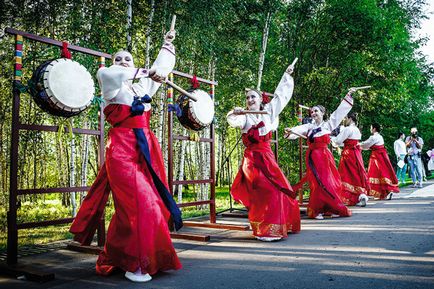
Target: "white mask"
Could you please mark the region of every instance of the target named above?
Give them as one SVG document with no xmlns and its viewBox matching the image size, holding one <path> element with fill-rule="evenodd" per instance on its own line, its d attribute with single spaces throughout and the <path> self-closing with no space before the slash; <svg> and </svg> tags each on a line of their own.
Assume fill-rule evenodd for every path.
<svg viewBox="0 0 434 289">
<path fill-rule="evenodd" d="M 116 65 L 127 67 L 134 67 L 134 64 L 132 55 L 127 51 L 120 51 L 116 53 L 113 58 L 113 64 Z"/>
</svg>

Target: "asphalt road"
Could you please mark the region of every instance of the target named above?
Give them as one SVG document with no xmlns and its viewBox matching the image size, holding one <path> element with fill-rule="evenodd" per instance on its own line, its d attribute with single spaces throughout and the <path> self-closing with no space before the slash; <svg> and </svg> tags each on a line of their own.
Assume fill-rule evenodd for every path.
<svg viewBox="0 0 434 289">
<path fill-rule="evenodd" d="M 62 249 L 21 258 L 19 263 L 35 266 L 42 270 L 56 274 L 56 280 L 41 284 L 33 282 L 0 277 L 0 288 L 45 288 L 76 288 L 80 289 L 119 288 L 183 288 L 187 289 L 202 288 L 208 289 L 215 288 L 307 288 L 311 289 L 330 288 L 336 289 L 367 288 L 434 288 L 434 185 L 432 181 L 424 187 L 422 197 L 412 188 L 404 189 L 400 196 L 390 201 L 379 201 L 369 202 L 366 208 L 353 208 L 353 216 L 349 218 L 336 218 L 320 220 L 302 219 L 302 231 L 280 242 L 266 243 L 255 240 L 249 231 L 236 231 L 189 228 L 184 230 L 211 234 L 211 241 L 206 243 L 200 242 L 173 240 L 183 266 L 180 271 L 160 273 L 154 276 L 152 282 L 139 284 L 126 280 L 121 272 L 109 277 L 101 277 L 94 274 L 94 267 L 96 256 L 78 253 Z M 224 218 L 218 222 L 247 224 L 247 219 Z M 411 194 L 415 194 L 416 198 L 411 198 Z"/>
</svg>

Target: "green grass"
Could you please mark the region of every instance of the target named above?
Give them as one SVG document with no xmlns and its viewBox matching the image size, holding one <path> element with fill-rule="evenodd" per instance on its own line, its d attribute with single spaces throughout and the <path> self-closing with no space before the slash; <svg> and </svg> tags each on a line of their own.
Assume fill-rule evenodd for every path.
<svg viewBox="0 0 434 289">
<path fill-rule="evenodd" d="M 17 213 L 18 217 L 18 223 L 23 223 L 57 219 L 70 217 L 70 209 L 63 206 L 57 196 L 46 195 L 45 201 L 29 202 L 22 202 L 20 208 Z M 31 229 L 23 229 L 18 231 L 18 246 L 20 247 L 38 244 L 43 244 L 59 240 L 72 239 L 72 234 L 68 232 L 70 224 L 60 225 L 43 227 Z M 230 208 L 229 197 L 229 191 L 228 187 L 220 187 L 216 189 L 216 206 L 218 212 Z M 5 251 L 7 243 L 7 233 L 6 208 L 0 208 L 0 251 Z M 209 215 L 209 206 L 205 206 L 202 210 L 195 207 L 187 207 L 182 209 L 183 219 Z M 183 202 L 189 202 L 196 201 L 196 193 L 188 190 L 183 193 Z M 106 208 L 106 226 L 107 228 L 114 210 L 111 202 Z M 239 204 L 234 204 L 233 208 L 244 208 Z"/>
</svg>

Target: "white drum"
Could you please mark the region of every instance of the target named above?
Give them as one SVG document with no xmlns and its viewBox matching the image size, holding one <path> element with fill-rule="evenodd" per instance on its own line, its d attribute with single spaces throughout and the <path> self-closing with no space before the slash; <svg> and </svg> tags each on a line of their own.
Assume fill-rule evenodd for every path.
<svg viewBox="0 0 434 289">
<path fill-rule="evenodd" d="M 193 101 L 183 94 L 177 101 L 182 111 L 182 115 L 178 117 L 181 124 L 186 128 L 198 131 L 202 129 L 211 124 L 214 118 L 215 111 L 214 108 L 214 102 L 210 95 L 206 92 L 202 90 L 197 89 L 195 90 L 188 90 L 192 95 L 197 98 L 197 101 Z"/>
<path fill-rule="evenodd" d="M 92 77 L 85 67 L 77 62 L 64 58 L 48 61 L 39 66 L 33 75 L 31 80 L 32 86 L 30 92 L 37 104 L 44 110 L 49 113 L 54 115 L 68 117 L 76 115 L 83 111 L 90 105 L 95 93 L 94 81 Z"/>
</svg>

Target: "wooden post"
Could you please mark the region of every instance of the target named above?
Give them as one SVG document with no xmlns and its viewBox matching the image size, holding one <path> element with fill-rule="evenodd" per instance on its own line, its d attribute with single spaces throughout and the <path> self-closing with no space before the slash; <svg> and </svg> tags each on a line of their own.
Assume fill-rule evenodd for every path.
<svg viewBox="0 0 434 289">
<path fill-rule="evenodd" d="M 20 96 L 20 91 L 17 86 L 21 85 L 22 67 L 23 36 L 18 34 L 15 37 L 15 61 L 14 76 L 13 91 L 12 114 L 11 139 L 10 160 L 10 186 L 9 209 L 7 216 L 8 228 L 7 253 L 7 264 L 12 265 L 17 263 L 18 247 L 17 207 L 18 174 L 18 159 L 19 137 L 19 118 Z"/>
<path fill-rule="evenodd" d="M 103 111 L 104 109 L 104 105 L 102 101 L 100 105 L 99 118 L 99 122 L 98 126 L 99 132 L 98 140 L 99 144 L 99 149 L 98 166 L 100 170 L 105 161 L 104 126 L 104 122 L 105 120 Z M 97 230 L 97 242 L 98 246 L 103 246 L 105 243 L 105 213 L 103 213 L 99 224 Z M 98 59 L 98 64 L 99 68 L 105 67 L 105 57 L 101 55 Z M 100 97 L 102 97 L 102 92 L 100 92 Z"/>
<path fill-rule="evenodd" d="M 173 175 L 174 177 L 173 171 L 174 167 L 173 162 L 173 112 L 169 110 L 168 115 L 168 175 L 168 179 L 169 191 L 173 196 Z M 167 101 L 168 105 L 173 103 L 173 99 L 174 95 L 173 92 L 173 88 L 170 86 L 168 86 L 167 91 Z M 173 73 L 169 73 L 169 80 L 173 82 L 173 77 L 174 79 Z"/>
<path fill-rule="evenodd" d="M 210 203 L 210 222 L 212 223 L 216 223 L 216 207 L 215 198 L 216 200 L 215 189 L 216 180 L 215 171 L 215 134 L 214 121 L 213 121 L 210 126 L 210 137 L 213 141 L 209 143 L 210 147 L 210 178 L 212 181 L 210 185 L 210 192 L 211 196 L 210 197 L 213 202 Z M 214 101 L 215 88 L 214 84 L 211 84 L 211 97 Z"/>
</svg>

